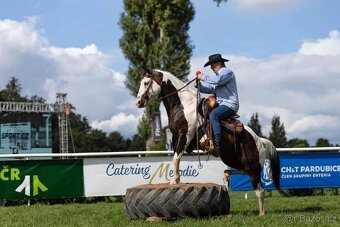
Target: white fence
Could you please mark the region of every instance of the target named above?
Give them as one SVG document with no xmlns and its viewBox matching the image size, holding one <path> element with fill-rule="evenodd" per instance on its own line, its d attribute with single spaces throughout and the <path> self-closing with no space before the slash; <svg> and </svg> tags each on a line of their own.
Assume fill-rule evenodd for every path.
<svg viewBox="0 0 340 227">
<path fill-rule="evenodd" d="M 76 153 L 49 153 L 43 154 L 45 153 L 33 154 L 0 154 L 0 158 L 25 158 L 27 159 L 35 157 L 65 157 L 63 158 L 72 157 L 76 158 L 91 157 L 103 157 L 126 156 L 139 156 L 152 154 L 153 155 L 157 154 L 167 156 L 172 155 L 174 151 L 121 151 L 117 152 L 98 152 Z M 340 152 L 340 147 L 306 147 L 304 148 L 277 148 L 278 152 L 318 152 L 331 151 Z M 191 155 L 198 155 L 195 149 Z M 200 149 L 199 154 L 204 154 Z"/>
</svg>

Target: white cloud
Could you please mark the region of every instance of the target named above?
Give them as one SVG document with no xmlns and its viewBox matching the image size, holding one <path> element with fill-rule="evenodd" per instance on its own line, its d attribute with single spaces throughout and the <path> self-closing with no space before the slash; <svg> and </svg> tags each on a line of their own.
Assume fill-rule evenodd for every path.
<svg viewBox="0 0 340 227">
<path fill-rule="evenodd" d="M 11 20 L 0 20 L 0 89 L 3 89 L 5 85 L 13 76 L 19 79 L 23 89 L 21 94 L 26 96 L 38 95 L 46 98 L 49 103 L 55 103 L 56 92 L 63 92 L 68 93 L 68 101 L 76 106 L 76 112 L 99 124 L 104 119 L 110 119 L 110 128 L 117 128 L 121 129 L 124 136 L 131 136 L 136 133 L 135 119 L 131 119 L 134 116 L 138 117 L 141 111 L 136 108 L 134 104 L 134 99 L 124 85 L 125 75 L 109 67 L 111 56 L 100 51 L 95 44 L 89 44 L 82 48 L 62 48 L 49 45 L 48 41 L 43 35 L 42 31 L 36 29 L 37 18 L 32 17 L 22 22 Z M 115 121 L 115 119 L 122 119 L 121 110 L 131 113 L 125 115 L 129 119 L 131 124 L 129 127 L 124 127 L 120 124 L 127 121 Z"/>
<path fill-rule="evenodd" d="M 240 9 L 244 10 L 248 10 L 259 9 L 267 11 L 273 11 L 284 8 L 291 7 L 298 4 L 301 0 L 238 0 L 237 3 L 237 7 Z"/>
<path fill-rule="evenodd" d="M 132 114 L 128 114 L 121 112 L 114 116 L 113 116 L 108 120 L 95 120 L 91 123 L 91 127 L 99 129 L 108 133 L 115 131 L 117 131 L 123 134 L 124 135 L 133 135 L 136 133 L 136 129 L 139 121 L 139 116 L 136 116 Z"/>
<path fill-rule="evenodd" d="M 279 115 L 281 120 L 285 125 L 288 138 L 298 137 L 307 138 L 313 146 L 317 138 L 324 137 L 332 139 L 332 143 L 340 143 L 340 134 L 329 135 L 330 127 L 337 127 L 340 123 L 340 117 L 336 114 L 340 112 L 340 106 L 337 104 L 340 99 L 340 93 L 338 88 L 340 85 L 340 68 L 337 62 L 340 62 L 340 56 L 307 56 L 296 54 L 287 54 L 289 55 L 276 56 L 266 59 L 259 60 L 255 63 L 251 58 L 249 61 L 235 57 L 230 57 L 234 60 L 229 64 L 234 70 L 237 76 L 241 106 L 241 115 L 248 112 L 246 120 L 248 123 L 251 113 L 257 112 L 264 115 L 265 134 L 269 134 L 271 119 L 275 114 Z M 321 127 L 323 121 L 322 117 L 333 120 L 328 124 Z M 302 121 L 302 119 L 314 119 L 316 122 L 312 124 L 308 121 Z M 296 131 L 296 124 L 303 128 L 303 131 Z M 320 124 L 319 128 L 314 127 L 315 124 Z"/>
<path fill-rule="evenodd" d="M 340 36 L 338 30 L 334 30 L 329 33 L 329 37 L 321 39 L 319 39 L 315 41 L 305 41 L 299 50 L 299 54 L 308 55 L 332 56 L 335 56 L 340 55 Z"/>
</svg>

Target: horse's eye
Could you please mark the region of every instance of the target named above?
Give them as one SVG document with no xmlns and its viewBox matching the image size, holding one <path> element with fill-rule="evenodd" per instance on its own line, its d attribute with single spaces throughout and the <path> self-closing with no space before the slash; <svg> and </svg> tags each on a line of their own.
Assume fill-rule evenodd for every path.
<svg viewBox="0 0 340 227">
<path fill-rule="evenodd" d="M 149 83 L 150 82 L 144 82 L 144 86 L 147 86 Z"/>
</svg>

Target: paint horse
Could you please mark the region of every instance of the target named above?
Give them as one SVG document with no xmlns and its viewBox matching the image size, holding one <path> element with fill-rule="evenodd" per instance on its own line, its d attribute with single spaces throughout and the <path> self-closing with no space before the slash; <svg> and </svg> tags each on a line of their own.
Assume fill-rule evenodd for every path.
<svg viewBox="0 0 340 227">
<path fill-rule="evenodd" d="M 179 166 L 180 160 L 184 152 L 185 151 L 190 154 L 196 146 L 196 124 L 197 126 L 196 117 L 196 94 L 187 87 L 177 92 L 177 90 L 183 87 L 184 83 L 168 72 L 157 70 L 144 70 L 144 76 L 140 83 L 140 87 L 137 96 L 136 105 L 140 108 L 146 107 L 150 98 L 160 96 L 167 112 L 169 122 L 167 123 L 172 134 L 172 146 L 174 150 L 173 165 L 174 163 L 174 176 L 170 184 L 178 184 L 180 181 Z"/>
<path fill-rule="evenodd" d="M 162 100 L 168 115 L 169 127 L 173 135 L 172 141 L 174 150 L 173 162 L 174 166 L 174 176 L 170 184 L 178 184 L 180 180 L 179 168 L 180 160 L 184 152 L 191 153 L 196 147 L 196 136 L 200 139 L 204 139 L 201 126 L 198 135 L 196 135 L 197 118 L 196 110 L 197 106 L 196 93 L 190 89 L 181 81 L 169 72 L 158 70 L 144 70 L 143 77 L 140 83 L 140 87 L 137 95 L 136 102 L 137 107 L 142 108 L 147 106 L 148 102 L 154 98 L 158 98 Z M 280 166 L 279 157 L 276 149 L 270 141 L 266 139 L 258 137 L 249 127 L 245 126 L 240 136 L 230 134 L 223 128 L 222 132 L 221 151 L 220 158 L 228 166 L 242 171 L 249 175 L 252 184 L 258 197 L 259 205 L 260 215 L 264 215 L 264 191 L 261 180 L 261 171 L 265 163 L 271 167 L 270 171 L 266 170 L 272 176 L 269 176 L 278 190 L 282 193 L 285 194 L 280 188 Z M 204 147 L 199 147 L 199 149 L 204 149 Z"/>
</svg>

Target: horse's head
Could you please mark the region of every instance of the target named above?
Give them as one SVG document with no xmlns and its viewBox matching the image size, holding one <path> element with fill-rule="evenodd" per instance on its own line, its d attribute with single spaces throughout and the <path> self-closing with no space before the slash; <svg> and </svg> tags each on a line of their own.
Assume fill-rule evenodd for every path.
<svg viewBox="0 0 340 227">
<path fill-rule="evenodd" d="M 158 96 L 161 90 L 161 86 L 160 85 L 162 81 L 163 77 L 162 73 L 155 70 L 153 70 L 143 69 L 143 77 L 140 83 L 140 85 L 136 100 L 136 104 L 138 108 L 142 108 L 147 106 L 149 99 L 152 97 Z"/>
</svg>

